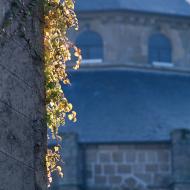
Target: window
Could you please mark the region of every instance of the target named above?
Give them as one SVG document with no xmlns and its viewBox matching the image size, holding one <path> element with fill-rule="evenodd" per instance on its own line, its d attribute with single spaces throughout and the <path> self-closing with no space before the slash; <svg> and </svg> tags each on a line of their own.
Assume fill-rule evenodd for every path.
<svg viewBox="0 0 190 190">
<path fill-rule="evenodd" d="M 171 43 L 169 39 L 165 36 L 161 34 L 153 34 L 149 39 L 149 63 L 166 63 L 170 63 L 171 65 L 171 54 L 172 50 L 171 47 Z"/>
<path fill-rule="evenodd" d="M 91 60 L 92 63 L 92 60 L 97 60 L 94 62 L 101 62 L 103 59 L 103 44 L 101 36 L 97 33 L 92 31 L 86 31 L 79 35 L 76 41 L 77 46 L 81 49 L 82 53 L 83 60 Z"/>
</svg>

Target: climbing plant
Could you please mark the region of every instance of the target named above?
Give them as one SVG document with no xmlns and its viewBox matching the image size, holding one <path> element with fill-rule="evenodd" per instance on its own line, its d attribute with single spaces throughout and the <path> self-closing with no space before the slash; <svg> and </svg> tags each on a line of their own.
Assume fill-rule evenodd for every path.
<svg viewBox="0 0 190 190">
<path fill-rule="evenodd" d="M 74 0 L 66 0 L 62 2 L 58 0 L 46 0 L 44 6 L 45 14 L 44 37 L 44 49 L 45 59 L 46 95 L 47 126 L 51 131 L 51 137 L 56 140 L 58 145 L 52 149 L 48 149 L 46 159 L 47 169 L 49 184 L 53 181 L 51 176 L 52 172 L 57 171 L 61 177 L 63 175 L 61 167 L 57 163 L 61 160 L 60 151 L 60 147 L 59 142 L 62 138 L 58 136 L 58 131 L 59 127 L 65 124 L 66 117 L 76 123 L 76 113 L 73 109 L 72 104 L 68 102 L 61 87 L 60 80 L 66 85 L 71 84 L 66 71 L 68 64 L 67 66 L 67 61 L 71 60 L 71 49 L 75 50 L 74 51 L 74 55 L 77 59 L 76 63 L 72 69 L 78 69 L 82 58 L 80 51 L 73 43 L 71 43 L 67 37 L 67 30 L 71 27 L 75 27 L 76 30 L 78 30 L 78 22 L 74 10 Z"/>
<path fill-rule="evenodd" d="M 68 39 L 67 34 L 69 28 L 73 27 L 78 31 L 78 21 L 74 10 L 75 0 L 42 0 L 44 5 L 43 18 L 38 18 L 43 24 L 44 30 L 44 57 L 40 56 L 28 37 L 26 33 L 25 20 L 32 16 L 32 9 L 39 1 L 34 0 L 26 1 L 29 3 L 25 3 L 25 0 L 13 0 L 11 4 L 11 8 L 5 16 L 0 32 L 0 38 L 3 39 L 10 38 L 18 33 L 28 44 L 29 53 L 33 56 L 38 57 L 44 61 L 45 90 L 46 94 L 45 102 L 46 110 L 46 119 L 47 126 L 51 133 L 48 137 L 49 140 L 53 139 L 57 142 L 55 146 L 47 150 L 46 159 L 46 163 L 48 182 L 48 186 L 50 186 L 52 179 L 52 173 L 57 172 L 62 178 L 63 174 L 62 169 L 59 164 L 62 159 L 60 154 L 61 144 L 61 138 L 58 134 L 59 127 L 65 125 L 66 118 L 76 123 L 76 114 L 71 103 L 66 98 L 60 83 L 61 82 L 66 85 L 70 85 L 70 81 L 67 73 L 68 63 L 74 55 L 77 59 L 73 67 L 74 71 L 78 69 L 82 59 L 80 49 L 78 48 Z M 12 33 L 5 30 L 15 21 L 17 21 L 16 26 Z M 74 51 L 73 56 L 70 54 Z"/>
</svg>

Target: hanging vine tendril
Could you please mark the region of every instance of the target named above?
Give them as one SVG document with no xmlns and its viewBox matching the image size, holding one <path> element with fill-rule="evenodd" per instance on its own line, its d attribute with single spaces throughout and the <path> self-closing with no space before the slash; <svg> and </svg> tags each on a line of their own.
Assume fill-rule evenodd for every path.
<svg viewBox="0 0 190 190">
<path fill-rule="evenodd" d="M 46 97 L 47 125 L 51 132 L 51 137 L 47 138 L 52 138 L 59 142 L 61 138 L 58 135 L 58 131 L 59 127 L 65 125 L 66 116 L 70 120 L 76 123 L 76 113 L 73 109 L 72 104 L 68 102 L 61 87 L 60 80 L 66 85 L 71 84 L 66 71 L 68 65 L 67 62 L 71 60 L 71 49 L 75 50 L 74 51 L 74 55 L 77 59 L 76 63 L 73 67 L 74 70 L 78 69 L 82 59 L 80 50 L 75 45 L 71 43 L 67 37 L 67 31 L 70 27 L 74 27 L 78 31 L 78 21 L 75 14 L 74 9 L 74 0 L 66 0 L 62 2 L 58 0 L 46 0 L 44 7 L 45 12 L 44 39 L 45 68 L 46 92 Z M 57 145 L 52 149 L 48 149 L 46 157 L 46 162 L 49 186 L 52 181 L 52 172 L 57 171 L 61 177 L 63 176 L 62 169 L 58 164 L 61 159 L 60 150 L 61 146 Z"/>
<path fill-rule="evenodd" d="M 44 8 L 44 59 L 42 58 L 37 53 L 34 55 L 39 56 L 40 60 L 44 60 L 45 68 L 44 72 L 45 76 L 46 108 L 46 118 L 47 126 L 51 133 L 48 137 L 48 139 L 56 139 L 57 145 L 47 150 L 46 159 L 46 163 L 48 182 L 48 186 L 50 186 L 52 179 L 52 173 L 57 172 L 62 178 L 63 174 L 62 169 L 59 163 L 62 160 L 60 152 L 61 147 L 60 143 L 62 139 L 58 134 L 59 127 L 65 125 L 66 118 L 76 123 L 76 114 L 71 103 L 69 103 L 62 90 L 60 82 L 62 81 L 65 85 L 69 85 L 70 83 L 67 72 L 68 62 L 72 59 L 71 50 L 77 59 L 76 63 L 73 67 L 74 71 L 78 69 L 82 59 L 80 50 L 72 43 L 71 43 L 67 37 L 67 32 L 69 28 L 73 27 L 78 31 L 78 21 L 74 9 L 74 0 L 43 0 Z M 37 52 L 30 41 L 27 37 L 25 26 L 25 22 L 30 18 L 35 10 L 35 7 L 39 2 L 35 0 L 31 0 L 26 4 L 24 0 L 12 0 L 10 8 L 6 15 L 0 30 L 0 39 L 12 38 L 14 35 L 18 35 L 27 41 L 28 47 L 31 51 L 29 52 Z M 17 27 L 11 34 L 10 28 L 13 23 L 17 23 Z"/>
</svg>

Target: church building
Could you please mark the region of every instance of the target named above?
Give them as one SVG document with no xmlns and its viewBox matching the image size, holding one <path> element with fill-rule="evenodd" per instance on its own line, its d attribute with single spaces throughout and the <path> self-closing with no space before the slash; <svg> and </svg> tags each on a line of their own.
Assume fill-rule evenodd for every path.
<svg viewBox="0 0 190 190">
<path fill-rule="evenodd" d="M 63 127 L 59 134 L 63 136 L 63 163 L 64 178 L 55 180 L 52 190 L 70 190 L 190 190 L 190 5 L 184 0 L 76 0 L 76 10 L 78 14 L 80 28 L 78 32 L 70 31 L 69 36 L 82 51 L 83 60 L 80 70 L 75 72 L 69 71 L 72 85 L 68 87 L 63 87 L 69 100 L 73 104 L 78 116 L 77 123 L 66 122 L 68 126 Z"/>
</svg>

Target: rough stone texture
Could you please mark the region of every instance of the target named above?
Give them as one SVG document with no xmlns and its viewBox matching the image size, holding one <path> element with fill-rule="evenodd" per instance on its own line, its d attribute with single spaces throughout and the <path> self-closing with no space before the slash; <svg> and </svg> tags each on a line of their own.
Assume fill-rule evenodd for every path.
<svg viewBox="0 0 190 190">
<path fill-rule="evenodd" d="M 81 157 L 81 152 L 79 151 L 78 136 L 75 134 L 69 133 L 71 134 L 63 134 L 61 135 L 64 140 L 62 145 L 63 149 L 62 152 L 64 160 L 64 163 L 61 164 L 65 175 L 64 176 L 62 180 L 59 176 L 55 176 L 55 178 L 53 186 L 50 188 L 53 190 L 65 189 L 66 190 L 78 190 L 82 180 L 81 166 L 82 162 Z"/>
<path fill-rule="evenodd" d="M 7 36 L 3 38 L 0 38 L 0 125 L 1 129 L 0 140 L 0 166 L 1 190 L 43 190 L 47 189 L 45 168 L 46 135 L 47 137 L 46 128 L 43 120 L 44 118 L 44 94 L 43 65 L 41 60 L 33 56 L 25 39 L 18 33 L 13 34 L 18 26 L 18 22 L 14 21 L 7 28 Z M 39 21 L 35 16 L 32 18 L 26 18 L 26 22 L 24 24 L 26 28 L 26 35 L 35 49 L 42 54 L 42 36 L 41 25 Z M 2 0 L 0 3 L 0 27 L 11 8 L 11 0 Z M 39 2 L 35 12 L 36 13 L 40 12 Z M 29 1 L 25 0 L 26 5 Z"/>
<path fill-rule="evenodd" d="M 157 144 L 153 145 L 140 144 L 138 145 L 88 145 L 85 150 L 86 154 L 85 161 L 86 159 L 86 166 L 88 173 L 86 181 L 87 185 L 87 189 L 95 189 L 93 188 L 102 189 L 106 188 L 111 189 L 117 188 L 120 189 L 150 189 L 165 189 L 169 189 L 171 179 L 171 159 L 170 146 L 166 144 L 162 145 Z"/>
<path fill-rule="evenodd" d="M 154 66 L 148 63 L 148 40 L 151 34 L 157 33 L 161 33 L 165 35 L 170 39 L 172 46 L 172 61 L 174 64 L 174 68 L 181 69 L 189 69 L 190 53 L 190 20 L 177 17 L 173 16 L 173 17 L 162 16 L 153 14 L 148 14 L 128 12 L 115 12 L 109 11 L 105 12 L 93 12 L 95 13 L 82 12 L 79 14 L 80 30 L 79 32 L 73 32 L 70 34 L 74 42 L 80 33 L 89 29 L 93 31 L 97 32 L 102 36 L 104 47 L 104 62 L 97 65 L 102 66 L 108 65 L 115 66 L 126 66 L 126 65 L 152 68 Z M 94 66 L 95 63 L 89 65 Z"/>
<path fill-rule="evenodd" d="M 0 189 L 3 190 L 12 190 L 16 189 L 26 190 L 24 189 L 30 190 L 34 190 L 35 188 L 35 184 L 33 168 L 27 165 L 25 165 L 21 162 L 13 157 L 11 155 L 0 152 L 0 171 L 1 181 L 1 185 Z"/>
<path fill-rule="evenodd" d="M 52 190 L 68 189 L 81 190 L 190 190 L 190 172 L 189 166 L 190 160 L 189 151 L 190 149 L 189 144 L 190 136 L 190 132 L 186 130 L 177 130 L 172 133 L 171 142 L 153 143 L 147 143 L 129 144 L 125 143 L 121 144 L 80 144 L 76 133 L 67 133 L 63 134 L 64 142 L 64 148 L 62 153 L 65 160 L 63 167 L 65 176 L 64 179 L 60 179 L 52 186 Z"/>
<path fill-rule="evenodd" d="M 173 165 L 172 164 L 173 172 L 173 189 L 176 190 L 189 190 L 190 188 L 190 131 L 188 130 L 177 130 L 172 133 L 172 143 Z"/>
</svg>

